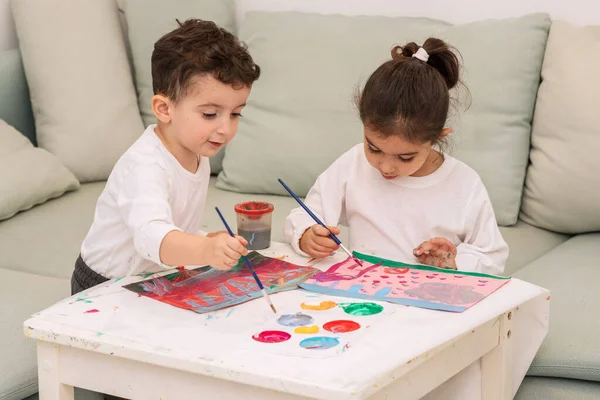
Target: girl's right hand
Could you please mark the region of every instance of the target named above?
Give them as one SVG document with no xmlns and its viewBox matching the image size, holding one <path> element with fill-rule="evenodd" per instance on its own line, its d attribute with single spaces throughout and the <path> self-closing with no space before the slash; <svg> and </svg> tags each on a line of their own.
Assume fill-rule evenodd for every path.
<svg viewBox="0 0 600 400">
<path fill-rule="evenodd" d="M 207 260 L 208 265 L 220 270 L 229 270 L 236 265 L 241 257 L 247 255 L 248 251 L 245 247 L 248 243 L 243 237 L 237 236 L 234 238 L 225 233 L 226 234 L 217 234 L 213 236 L 207 236 L 208 243 L 207 250 L 208 259 Z"/>
<path fill-rule="evenodd" d="M 324 258 L 332 255 L 339 247 L 329 236 L 330 232 L 337 236 L 341 231 L 335 226 L 328 226 L 328 230 L 318 224 L 315 224 L 304 232 L 303 236 L 301 237 L 299 245 L 301 250 L 310 256 L 316 258 Z"/>
</svg>

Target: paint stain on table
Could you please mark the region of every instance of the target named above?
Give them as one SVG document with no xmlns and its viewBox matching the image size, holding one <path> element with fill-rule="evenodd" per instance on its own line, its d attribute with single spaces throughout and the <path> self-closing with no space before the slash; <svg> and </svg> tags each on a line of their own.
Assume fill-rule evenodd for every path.
<svg viewBox="0 0 600 400">
<path fill-rule="evenodd" d="M 336 346 L 340 343 L 337 338 L 329 337 L 319 336 L 317 337 L 313 337 L 302 340 L 299 344 L 302 348 L 313 350 L 325 350 Z"/>
<path fill-rule="evenodd" d="M 318 332 L 319 331 L 319 327 L 317 325 L 314 325 L 310 326 L 303 326 L 295 328 L 294 333 L 303 334 L 314 334 Z"/>
<path fill-rule="evenodd" d="M 360 303 L 346 303 L 338 305 L 348 314 L 355 316 L 365 316 L 374 315 L 382 312 L 384 307 L 376 303 L 368 302 L 362 302 Z"/>
<path fill-rule="evenodd" d="M 318 311 L 327 310 L 333 308 L 337 306 L 337 303 L 336 303 L 332 301 L 323 301 L 318 304 L 314 304 L 306 303 L 304 302 L 300 304 L 300 307 L 305 310 L 309 310 Z"/>
<path fill-rule="evenodd" d="M 334 333 L 345 333 L 355 331 L 359 329 L 361 325 L 354 321 L 346 320 L 334 320 L 336 321 L 331 321 L 323 325 L 323 328 L 328 331 Z"/>
<path fill-rule="evenodd" d="M 308 325 L 313 322 L 313 317 L 299 312 L 294 314 L 287 314 L 280 316 L 276 321 L 281 325 L 289 327 L 295 327 Z"/>
<path fill-rule="evenodd" d="M 252 337 L 254 340 L 263 343 L 278 343 L 286 341 L 290 339 L 291 335 L 287 332 L 274 330 L 267 330 L 254 335 Z"/>
</svg>

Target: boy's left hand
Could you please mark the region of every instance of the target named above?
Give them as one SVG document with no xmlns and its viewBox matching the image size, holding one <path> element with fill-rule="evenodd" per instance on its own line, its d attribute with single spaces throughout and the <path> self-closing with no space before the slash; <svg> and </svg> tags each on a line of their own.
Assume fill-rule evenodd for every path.
<svg viewBox="0 0 600 400">
<path fill-rule="evenodd" d="M 457 270 L 455 260 L 457 252 L 456 247 L 452 242 L 444 238 L 436 237 L 419 245 L 413 252 L 419 263 L 436 267 Z"/>
</svg>

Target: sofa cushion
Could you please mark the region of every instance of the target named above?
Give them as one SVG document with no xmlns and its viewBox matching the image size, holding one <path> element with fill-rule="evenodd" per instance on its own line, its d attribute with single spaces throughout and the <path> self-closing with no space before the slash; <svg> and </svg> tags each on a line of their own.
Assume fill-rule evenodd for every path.
<svg viewBox="0 0 600 400">
<path fill-rule="evenodd" d="M 468 112 L 450 121 L 456 131 L 454 142 L 457 157 L 472 166 L 481 176 L 490 194 L 500 225 L 512 225 L 517 219 L 529 151 L 530 125 L 550 18 L 542 14 L 504 20 L 492 20 L 453 26 L 444 22 L 428 19 L 303 14 L 292 12 L 277 13 L 249 12 L 241 23 L 239 37 L 248 44 L 251 53 L 264 72 L 260 80 L 255 84 L 235 139 L 228 145 L 218 183 L 218 188 L 251 193 L 287 194 L 277 181 L 280 176 L 300 195 L 305 195 L 316 179 L 336 158 L 362 139 L 363 130 L 352 103 L 353 93 L 383 61 L 388 59 L 392 45 L 412 41 L 421 42 L 430 35 L 441 37 L 459 49 L 464 59 L 465 70 L 464 79 L 472 94 L 472 103 Z"/>
<path fill-rule="evenodd" d="M 34 145 L 36 144 L 35 127 L 28 88 L 24 72 L 20 53 L 18 49 L 5 51 L 0 53 L 0 118 L 16 128 L 20 132 L 28 138 Z"/>
<path fill-rule="evenodd" d="M 147 125 L 157 123 L 151 107 L 151 100 L 153 93 L 151 70 L 151 55 L 154 48 L 154 43 L 161 37 L 177 27 L 176 19 L 183 21 L 190 18 L 197 18 L 213 21 L 220 26 L 235 33 L 235 4 L 233 0 L 172 0 L 167 2 L 163 0 L 125 0 L 123 5 L 128 29 L 128 37 L 132 53 L 139 107 L 144 124 Z M 210 159 L 212 173 L 217 173 L 221 171 L 221 162 L 225 151 L 221 151 Z"/>
<path fill-rule="evenodd" d="M 133 82 L 120 26 L 117 6 L 114 0 L 91 1 L 67 0 L 14 0 L 12 4 L 13 13 L 31 96 L 35 118 L 38 144 L 59 157 L 81 182 L 106 179 L 119 157 L 144 131 L 137 104 Z"/>
<path fill-rule="evenodd" d="M 522 208 L 522 219 L 539 227 L 565 233 L 580 233 L 600 230 L 600 158 L 598 154 L 600 147 L 600 125 L 597 119 L 600 94 L 600 80 L 597 75 L 600 70 L 600 26 L 578 27 L 556 20 L 551 27 L 542 70 L 542 82 L 539 89 L 532 131 L 531 165 L 528 170 Z"/>
<path fill-rule="evenodd" d="M 28 139 L 11 126 L 0 119 L 0 220 L 10 218 L 18 212 L 29 209 L 33 206 L 44 202 L 52 198 L 59 197 L 67 191 L 79 189 L 80 184 L 74 176 L 60 161 L 57 157 L 42 149 L 34 147 Z"/>
<path fill-rule="evenodd" d="M 64 278 L 70 278 L 75 262 L 80 250 L 81 244 L 92 223 L 96 202 L 106 182 L 83 184 L 78 191 L 68 193 L 57 199 L 49 201 L 26 212 L 18 214 L 11 219 L 0 222 L 0 268 L 22 271 L 40 275 Z"/>
<path fill-rule="evenodd" d="M 600 398 L 600 383 L 570 379 L 533 377 L 526 377 L 513 400 L 596 400 Z"/>
<path fill-rule="evenodd" d="M 506 275 L 511 275 L 559 245 L 569 239 L 569 236 L 541 229 L 528 224 L 520 220 L 515 225 L 508 227 L 500 227 L 501 234 L 509 247 L 509 254 L 504 273 Z"/>
<path fill-rule="evenodd" d="M 15 271 L 0 268 L 0 282 L 4 283 L 3 288 L 0 292 L 0 337 L 2 341 L 0 349 L 0 399 L 22 399 L 38 391 L 37 379 L 36 346 L 35 341 L 25 336 L 23 322 L 33 314 L 70 295 L 70 280 L 47 277 Z"/>
<path fill-rule="evenodd" d="M 551 290 L 549 332 L 536 357 L 528 373 L 533 376 L 545 376 L 600 381 L 600 349 L 598 345 L 598 337 L 600 337 L 600 320 L 597 313 L 600 308 L 600 290 L 598 290 L 600 279 L 600 268 L 598 268 L 598 249 L 600 249 L 600 233 L 575 236 L 513 275 L 515 277 Z"/>
</svg>

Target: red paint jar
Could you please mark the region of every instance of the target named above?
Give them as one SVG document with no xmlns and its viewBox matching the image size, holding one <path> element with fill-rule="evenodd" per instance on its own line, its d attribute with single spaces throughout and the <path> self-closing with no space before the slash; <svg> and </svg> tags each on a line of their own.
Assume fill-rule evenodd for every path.
<svg viewBox="0 0 600 400">
<path fill-rule="evenodd" d="M 248 250 L 259 250 L 269 248 L 271 241 L 272 215 L 274 208 L 273 204 L 266 202 L 251 201 L 237 204 L 234 207 L 237 217 L 237 231 L 239 235 L 245 238 L 248 242 Z"/>
</svg>

